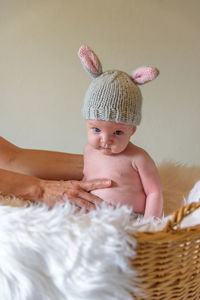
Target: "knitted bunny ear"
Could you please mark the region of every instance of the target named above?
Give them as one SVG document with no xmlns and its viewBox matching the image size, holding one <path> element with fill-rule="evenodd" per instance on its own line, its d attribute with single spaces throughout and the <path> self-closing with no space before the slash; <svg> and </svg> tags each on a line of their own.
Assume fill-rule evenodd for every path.
<svg viewBox="0 0 200 300">
<path fill-rule="evenodd" d="M 87 46 L 86 45 L 82 45 L 79 50 L 78 53 L 78 55 L 82 63 L 84 68 L 91 76 L 95 78 L 102 74 L 102 67 L 100 62 L 98 58 L 94 52 Z"/>
<path fill-rule="evenodd" d="M 138 69 L 133 72 L 132 77 L 136 83 L 141 84 L 147 83 L 148 82 L 154 79 L 159 75 L 159 71 L 155 68 L 149 67 L 143 67 Z"/>
</svg>

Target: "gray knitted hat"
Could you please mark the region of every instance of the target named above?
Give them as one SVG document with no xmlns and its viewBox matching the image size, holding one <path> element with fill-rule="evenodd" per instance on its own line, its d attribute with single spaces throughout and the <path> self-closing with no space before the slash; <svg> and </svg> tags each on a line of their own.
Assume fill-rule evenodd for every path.
<svg viewBox="0 0 200 300">
<path fill-rule="evenodd" d="M 87 71 L 94 79 L 91 83 L 85 95 L 83 110 L 83 115 L 85 119 L 111 121 L 128 124 L 139 125 L 141 120 L 141 116 L 142 96 L 138 84 L 143 84 L 157 77 L 159 72 L 156 68 L 145 67 L 138 69 L 131 76 L 124 72 L 117 70 L 102 72 L 102 66 L 96 54 L 87 46 L 81 46 L 78 54 L 84 67 Z"/>
</svg>

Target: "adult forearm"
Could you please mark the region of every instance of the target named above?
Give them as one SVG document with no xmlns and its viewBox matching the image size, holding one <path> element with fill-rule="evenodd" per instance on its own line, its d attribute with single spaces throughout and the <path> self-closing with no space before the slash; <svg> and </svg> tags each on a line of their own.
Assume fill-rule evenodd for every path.
<svg viewBox="0 0 200 300">
<path fill-rule="evenodd" d="M 0 168 L 6 170 L 46 179 L 60 180 L 61 179 L 66 180 L 71 179 L 78 180 L 82 179 L 83 159 L 82 155 L 65 153 L 52 151 L 38 150 L 25 149 L 18 147 L 4 139 L 5 138 L 0 137 Z"/>
<path fill-rule="evenodd" d="M 17 173 L 19 171 L 25 174 L 38 177 L 43 179 L 60 180 L 69 180 L 71 179 L 76 180 L 80 180 L 82 177 L 83 163 L 83 159 L 82 155 L 50 151 L 39 150 L 21 149 L 17 155 L 15 163 L 11 164 L 16 168 Z"/>
<path fill-rule="evenodd" d="M 40 200 L 42 197 L 42 189 L 40 185 L 40 179 L 36 178 L 32 176 L 28 176 L 23 174 L 19 174 L 14 172 L 1 169 L 0 170 L 0 194 L 2 195 L 6 195 L 19 197 L 25 199 L 27 199 L 34 202 Z"/>
</svg>

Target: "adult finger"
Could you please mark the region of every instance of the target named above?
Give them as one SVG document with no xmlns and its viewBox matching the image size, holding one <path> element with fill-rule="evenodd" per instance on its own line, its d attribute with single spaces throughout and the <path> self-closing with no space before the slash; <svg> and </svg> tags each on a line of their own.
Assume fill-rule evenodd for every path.
<svg viewBox="0 0 200 300">
<path fill-rule="evenodd" d="M 75 190 L 70 190 L 70 193 L 69 191 L 64 193 L 63 195 L 64 199 L 71 199 L 69 200 L 77 199 L 81 199 L 83 202 L 83 206 L 86 202 L 90 202 L 92 204 L 96 204 L 98 205 L 102 203 L 102 199 L 101 199 L 97 196 L 87 192 L 81 189 L 73 189 Z"/>
<path fill-rule="evenodd" d="M 83 191 L 85 190 L 82 190 L 78 191 L 78 197 L 84 200 L 93 204 L 101 205 L 99 204 L 101 204 L 103 200 L 101 199 L 97 196 L 90 193 Z"/>
<path fill-rule="evenodd" d="M 84 181 L 80 181 L 79 183 L 79 187 L 80 187 L 86 191 L 88 191 L 88 192 L 93 190 L 98 189 L 110 187 L 112 182 L 110 181 L 112 180 L 104 179 L 94 179 L 96 180 Z"/>
<path fill-rule="evenodd" d="M 83 208 L 86 208 L 87 211 L 91 211 L 90 210 L 95 208 L 95 204 L 93 203 L 78 197 L 71 197 L 73 196 L 68 197 L 70 196 L 66 197 L 64 195 L 65 200 L 70 201 L 70 203 L 74 204 L 78 207 L 81 208 L 85 207 Z"/>
</svg>

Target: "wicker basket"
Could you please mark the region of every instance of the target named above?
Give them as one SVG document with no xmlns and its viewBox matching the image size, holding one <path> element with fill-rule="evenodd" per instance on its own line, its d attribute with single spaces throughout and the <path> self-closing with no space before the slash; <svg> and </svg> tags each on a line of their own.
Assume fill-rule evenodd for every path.
<svg viewBox="0 0 200 300">
<path fill-rule="evenodd" d="M 140 283 L 140 287 L 146 296 L 141 296 L 139 297 L 135 295 L 135 299 L 140 300 L 146 299 L 151 300 L 168 300 L 177 299 L 181 300 L 192 299 L 200 299 L 200 225 L 182 229 L 180 227 L 181 221 L 187 216 L 200 207 L 200 203 L 193 203 L 181 208 L 174 213 L 172 220 L 168 221 L 165 229 L 159 232 L 139 232 L 136 237 L 138 245 L 137 250 L 137 256 L 133 263 L 133 268 L 137 270 L 138 272 Z"/>
</svg>

